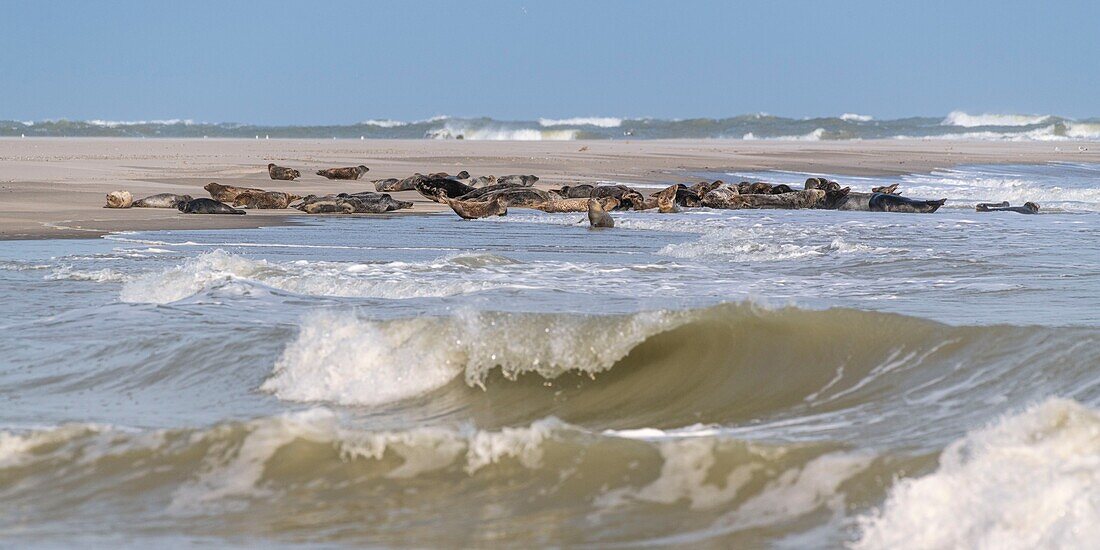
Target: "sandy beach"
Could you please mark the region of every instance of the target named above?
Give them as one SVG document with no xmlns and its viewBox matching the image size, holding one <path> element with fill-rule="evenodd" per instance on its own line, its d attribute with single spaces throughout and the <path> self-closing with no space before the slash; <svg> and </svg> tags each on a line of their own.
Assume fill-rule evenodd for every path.
<svg viewBox="0 0 1100 550">
<path fill-rule="evenodd" d="M 128 230 L 245 228 L 291 223 L 298 210 L 254 211 L 245 216 L 188 216 L 169 209 L 103 209 L 104 195 L 112 190 L 128 190 L 138 197 L 167 192 L 205 196 L 202 186 L 210 182 L 308 194 L 373 189 L 369 180 L 440 171 L 455 173 L 464 169 L 475 175 L 525 173 L 540 175 L 542 188 L 577 182 L 669 183 L 691 181 L 691 172 L 739 170 L 783 170 L 853 176 L 884 176 L 926 172 L 966 164 L 1074 162 L 1100 162 L 1100 149 L 1083 150 L 1075 143 L 903 140 L 808 142 L 717 140 L 631 141 L 523 141 L 503 142 L 408 140 L 269 140 L 50 138 L 0 140 L 0 239 L 96 237 L 111 232 Z M 318 168 L 362 164 L 372 169 L 361 182 L 331 182 L 313 174 Z M 298 182 L 270 181 L 264 168 L 269 161 L 297 168 L 305 174 Z M 439 211 L 439 206 L 410 191 L 395 195 L 415 203 L 411 213 Z"/>
</svg>

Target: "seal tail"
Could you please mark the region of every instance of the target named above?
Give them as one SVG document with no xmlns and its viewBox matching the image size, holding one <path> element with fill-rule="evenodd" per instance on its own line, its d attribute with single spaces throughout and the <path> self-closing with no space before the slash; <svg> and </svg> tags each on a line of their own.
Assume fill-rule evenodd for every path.
<svg viewBox="0 0 1100 550">
<path fill-rule="evenodd" d="M 941 198 L 943 199 L 928 201 L 928 205 L 932 208 L 929 210 L 929 214 L 935 212 L 946 203 L 947 198 Z"/>
</svg>

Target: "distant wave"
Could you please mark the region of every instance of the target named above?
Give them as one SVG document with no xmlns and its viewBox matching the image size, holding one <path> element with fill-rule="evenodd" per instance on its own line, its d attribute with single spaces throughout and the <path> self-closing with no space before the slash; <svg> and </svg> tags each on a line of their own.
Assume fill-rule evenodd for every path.
<svg viewBox="0 0 1100 550">
<path fill-rule="evenodd" d="M 873 117 L 868 115 L 863 115 L 851 113 L 845 113 L 840 116 L 840 120 L 846 121 L 867 122 L 873 120 Z"/>
<path fill-rule="evenodd" d="M 1051 119 L 1050 115 L 995 114 L 984 114 L 972 115 L 962 111 L 953 111 L 940 123 L 945 126 L 957 126 L 969 128 L 987 126 L 1026 126 L 1044 123 Z"/>
<path fill-rule="evenodd" d="M 598 117 L 536 118 L 532 120 L 501 120 L 488 117 L 466 117 L 443 115 L 412 121 L 385 118 L 369 119 L 346 125 L 261 125 L 233 122 L 213 123 L 179 119 L 122 121 L 106 120 L 72 121 L 63 119 L 38 121 L 0 120 L 0 137 L 111 137 L 218 138 L 361 139 L 511 140 L 522 141 L 648 139 L 729 139 L 797 141 L 827 141 L 873 139 L 931 139 L 956 140 L 1036 141 L 1100 140 L 1100 118 L 1072 119 L 1051 115 L 1002 114 L 971 114 L 956 110 L 945 117 L 911 117 L 896 119 L 876 119 L 868 115 L 849 112 L 830 117 L 790 118 L 758 113 L 721 118 L 700 118 L 682 119 Z"/>
<path fill-rule="evenodd" d="M 557 119 L 553 119 L 541 118 L 537 120 L 541 126 L 556 126 L 583 125 L 594 126 L 604 128 L 615 128 L 621 126 L 623 119 L 611 117 L 577 117 L 579 118 Z"/>
<path fill-rule="evenodd" d="M 194 125 L 195 121 L 188 119 L 173 119 L 151 120 L 129 121 L 115 121 L 94 119 L 86 122 L 91 125 L 108 127 L 109 128 L 124 126 L 157 125 L 175 125 L 179 124 L 188 125 Z"/>
<path fill-rule="evenodd" d="M 383 128 L 391 128 L 395 127 L 404 126 L 409 123 L 401 121 L 386 119 L 382 120 L 370 119 L 362 122 L 363 125 L 377 126 Z"/>
</svg>

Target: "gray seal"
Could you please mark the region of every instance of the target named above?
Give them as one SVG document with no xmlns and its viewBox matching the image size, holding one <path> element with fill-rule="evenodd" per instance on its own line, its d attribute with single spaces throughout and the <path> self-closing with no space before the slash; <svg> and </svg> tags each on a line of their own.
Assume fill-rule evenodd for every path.
<svg viewBox="0 0 1100 550">
<path fill-rule="evenodd" d="M 589 222 L 591 228 L 614 228 L 614 220 L 599 201 L 590 197 L 587 201 L 587 209 Z"/>
<path fill-rule="evenodd" d="M 1011 207 L 1007 201 L 999 203 L 979 203 L 976 207 L 976 212 L 1013 212 L 1030 215 L 1039 213 L 1040 207 L 1037 203 L 1031 202 L 1025 202 L 1023 206 L 1015 207 Z"/>
<path fill-rule="evenodd" d="M 180 195 L 169 193 L 162 193 L 143 198 L 133 202 L 132 206 L 138 208 L 178 208 L 179 203 L 193 201 L 193 197 L 189 195 Z"/>
<path fill-rule="evenodd" d="M 868 205 L 871 211 L 876 212 L 924 213 L 933 213 L 946 203 L 947 198 L 936 200 L 922 200 L 912 199 L 893 194 L 881 193 L 873 193 L 868 201 Z"/>
<path fill-rule="evenodd" d="M 180 212 L 192 214 L 230 214 L 245 215 L 244 211 L 235 209 L 230 206 L 212 199 L 206 198 L 198 198 L 187 202 L 178 204 L 177 208 Z"/>
</svg>

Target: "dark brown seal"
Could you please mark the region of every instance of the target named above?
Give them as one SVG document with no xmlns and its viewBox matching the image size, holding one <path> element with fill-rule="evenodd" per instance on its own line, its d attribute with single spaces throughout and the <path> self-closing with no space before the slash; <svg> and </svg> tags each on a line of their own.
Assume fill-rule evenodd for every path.
<svg viewBox="0 0 1100 550">
<path fill-rule="evenodd" d="M 275 165 L 274 163 L 271 163 L 267 166 L 270 179 L 275 180 L 285 180 L 290 181 L 300 177 L 302 175 L 298 170 Z"/>
</svg>

